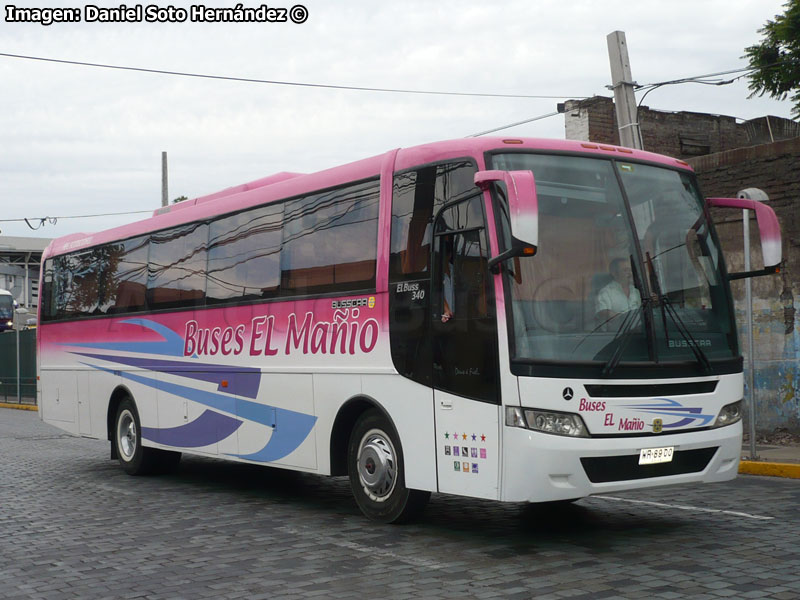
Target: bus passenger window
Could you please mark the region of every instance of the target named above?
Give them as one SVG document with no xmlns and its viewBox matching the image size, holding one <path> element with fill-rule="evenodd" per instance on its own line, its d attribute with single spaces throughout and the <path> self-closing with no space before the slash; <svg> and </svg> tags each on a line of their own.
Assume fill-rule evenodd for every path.
<svg viewBox="0 0 800 600">
<path fill-rule="evenodd" d="M 280 291 L 283 296 L 303 295 L 330 292 L 344 292 L 374 288 L 377 247 L 377 234 L 379 185 L 375 180 L 357 184 L 285 202 L 283 235 L 280 262 L 281 274 Z"/>
</svg>

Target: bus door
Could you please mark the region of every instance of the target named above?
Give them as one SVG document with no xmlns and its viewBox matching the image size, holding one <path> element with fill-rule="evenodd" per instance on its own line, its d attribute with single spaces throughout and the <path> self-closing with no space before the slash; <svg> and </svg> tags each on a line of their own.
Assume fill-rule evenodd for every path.
<svg viewBox="0 0 800 600">
<path fill-rule="evenodd" d="M 489 255 L 481 195 L 460 202 L 446 205 L 436 218 L 433 229 L 431 320 L 432 372 L 439 491 L 488 498 L 498 498 L 499 448 L 499 382 L 497 348 L 497 331 L 493 291 L 487 265 Z"/>
</svg>

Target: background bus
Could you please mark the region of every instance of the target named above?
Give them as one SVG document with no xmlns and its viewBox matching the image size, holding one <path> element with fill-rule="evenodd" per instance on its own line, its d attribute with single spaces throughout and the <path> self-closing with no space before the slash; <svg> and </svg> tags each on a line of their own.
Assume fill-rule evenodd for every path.
<svg viewBox="0 0 800 600">
<path fill-rule="evenodd" d="M 360 509 L 372 519 L 390 522 L 410 518 L 434 492 L 526 502 L 571 500 L 596 493 L 674 483 L 720 481 L 736 477 L 741 446 L 742 359 L 737 344 L 728 278 L 708 212 L 690 168 L 681 161 L 641 151 L 569 141 L 485 138 L 437 143 L 399 150 L 310 175 L 284 173 L 156 211 L 150 219 L 104 232 L 56 239 L 44 254 L 39 332 L 41 418 L 74 433 L 111 441 L 112 453 L 128 473 L 139 474 L 173 467 L 183 452 L 330 475 L 348 475 Z M 780 241 L 774 212 L 753 201 L 715 200 L 716 205 L 755 209 L 760 223 L 766 274 L 780 262 Z"/>
<path fill-rule="evenodd" d="M 15 301 L 12 294 L 8 291 L 0 288 L 0 332 L 2 332 L 13 328 L 14 318 Z"/>
</svg>

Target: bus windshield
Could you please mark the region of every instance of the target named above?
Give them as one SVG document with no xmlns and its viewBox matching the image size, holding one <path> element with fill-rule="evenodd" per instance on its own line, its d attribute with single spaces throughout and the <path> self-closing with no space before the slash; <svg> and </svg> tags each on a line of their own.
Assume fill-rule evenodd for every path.
<svg viewBox="0 0 800 600">
<path fill-rule="evenodd" d="M 603 368 L 603 375 L 608 375 L 621 363 L 700 363 L 706 371 L 714 359 L 731 359 L 738 355 L 729 288 L 721 270 L 721 259 L 717 240 L 705 217 L 702 198 L 691 173 L 639 163 L 597 158 L 507 152 L 492 157 L 494 168 L 533 171 L 539 202 L 539 248 L 535 256 L 510 263 L 510 317 L 513 324 L 512 356 L 516 361 L 535 362 L 593 363 Z"/>
</svg>

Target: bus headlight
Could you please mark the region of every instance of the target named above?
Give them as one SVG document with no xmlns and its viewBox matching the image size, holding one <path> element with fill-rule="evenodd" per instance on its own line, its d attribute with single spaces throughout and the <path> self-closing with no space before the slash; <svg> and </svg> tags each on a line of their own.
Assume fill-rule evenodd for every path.
<svg viewBox="0 0 800 600">
<path fill-rule="evenodd" d="M 506 426 L 519 427 L 551 434 L 575 437 L 590 437 L 581 417 L 576 414 L 536 409 L 526 409 L 508 406 L 506 410 Z"/>
<path fill-rule="evenodd" d="M 733 424 L 741 420 L 742 416 L 742 405 L 743 401 L 739 399 L 739 401 L 723 406 L 714 424 L 714 427 L 720 427 Z"/>
</svg>

